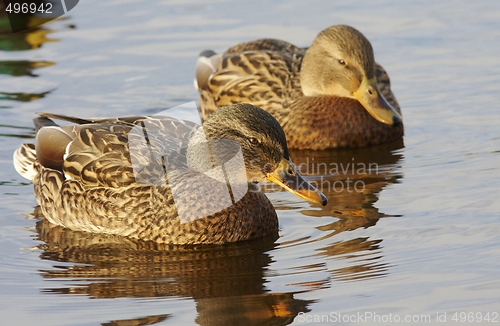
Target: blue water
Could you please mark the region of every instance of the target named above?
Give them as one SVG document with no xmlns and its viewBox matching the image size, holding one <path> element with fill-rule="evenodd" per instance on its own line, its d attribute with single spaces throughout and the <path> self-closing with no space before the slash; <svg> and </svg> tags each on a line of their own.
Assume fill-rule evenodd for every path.
<svg viewBox="0 0 500 326">
<path fill-rule="evenodd" d="M 500 108 L 497 100 L 500 83 L 500 5 L 495 1 L 452 1 L 407 3 L 394 1 L 349 1 L 277 2 L 253 1 L 248 3 L 185 1 L 104 1 L 82 0 L 68 15 L 23 34 L 0 33 L 0 319 L 2 325 L 261 325 L 265 324 L 324 325 L 377 325 L 392 321 L 398 325 L 408 318 L 418 324 L 434 324 L 438 318 L 446 324 L 461 324 L 461 318 L 477 325 L 500 320 L 500 239 Z M 187 251 L 162 252 L 129 246 L 99 246 L 97 237 L 42 226 L 32 214 L 36 203 L 31 185 L 16 173 L 12 165 L 12 151 L 33 136 L 32 122 L 35 112 L 44 111 L 87 117 L 153 114 L 165 108 L 197 100 L 197 91 L 193 88 L 194 66 L 199 51 L 210 48 L 220 52 L 238 42 L 265 37 L 279 38 L 306 47 L 321 29 L 340 23 L 352 25 L 362 31 L 372 43 L 377 61 L 387 69 L 406 124 L 404 142 L 369 149 L 319 152 L 291 151 L 292 158 L 312 182 L 322 182 L 330 203 L 325 207 L 314 206 L 274 187 L 264 187 L 280 216 L 280 237 L 276 242 L 263 240 L 233 246 Z M 349 170 L 320 179 L 318 170 L 333 163 L 347 168 L 347 164 L 373 164 L 367 173 Z"/>
</svg>

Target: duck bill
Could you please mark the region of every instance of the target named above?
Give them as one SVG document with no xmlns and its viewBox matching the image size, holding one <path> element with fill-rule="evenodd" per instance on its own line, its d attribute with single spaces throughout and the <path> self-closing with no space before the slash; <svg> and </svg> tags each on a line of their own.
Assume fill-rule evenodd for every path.
<svg viewBox="0 0 500 326">
<path fill-rule="evenodd" d="M 308 201 L 320 204 L 324 206 L 327 204 L 327 200 L 326 196 L 303 178 L 296 170 L 295 166 L 289 161 L 283 158 L 276 170 L 266 175 L 266 179 L 279 185 L 299 197 Z"/>
<path fill-rule="evenodd" d="M 401 116 L 387 101 L 382 95 L 378 89 L 376 77 L 369 79 L 364 76 L 360 86 L 353 94 L 354 96 L 368 112 L 371 116 L 380 122 L 389 125 L 398 125 L 402 120 Z"/>
</svg>

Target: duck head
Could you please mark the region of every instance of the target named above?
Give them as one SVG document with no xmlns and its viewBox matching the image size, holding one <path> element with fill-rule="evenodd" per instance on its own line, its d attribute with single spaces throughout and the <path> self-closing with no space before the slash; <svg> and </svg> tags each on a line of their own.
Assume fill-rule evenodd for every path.
<svg viewBox="0 0 500 326">
<path fill-rule="evenodd" d="M 237 146 L 225 146 L 217 147 L 218 153 L 222 152 L 222 157 L 234 157 L 234 152 L 240 150 L 245 164 L 246 174 L 241 182 L 255 183 L 269 181 L 277 184 L 301 198 L 322 205 L 326 205 L 327 199 L 322 193 L 303 178 L 297 171 L 289 156 L 285 135 L 281 127 L 274 117 L 265 111 L 250 104 L 235 104 L 230 106 L 222 107 L 206 119 L 203 125 L 204 136 L 211 143 L 215 140 L 228 140 Z M 192 137 L 197 138 L 202 137 L 199 131 Z"/>
<path fill-rule="evenodd" d="M 373 50 L 369 41 L 357 30 L 347 25 L 335 25 L 320 32 L 304 56 L 301 68 L 301 86 L 304 96 L 336 96 L 357 99 L 373 118 L 385 124 L 396 125 L 401 122 L 401 116 L 387 101 L 380 92 L 375 74 L 375 62 Z"/>
</svg>

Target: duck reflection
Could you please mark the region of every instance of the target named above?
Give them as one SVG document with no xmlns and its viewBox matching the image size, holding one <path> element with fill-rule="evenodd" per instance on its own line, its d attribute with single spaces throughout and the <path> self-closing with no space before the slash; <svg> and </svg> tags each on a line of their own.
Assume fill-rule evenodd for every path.
<svg viewBox="0 0 500 326">
<path fill-rule="evenodd" d="M 389 265 L 381 261 L 383 257 L 380 244 L 383 240 L 371 240 L 367 237 L 360 237 L 346 241 L 332 243 L 324 247 L 317 249 L 318 253 L 315 256 L 323 256 L 344 261 L 342 267 L 330 269 L 331 279 L 346 280 L 358 280 L 368 278 L 373 278 L 387 276 Z"/>
<path fill-rule="evenodd" d="M 290 155 L 299 167 L 302 174 L 310 176 L 321 176 L 313 179 L 311 183 L 317 186 L 328 198 L 328 205 L 320 209 L 302 210 L 305 215 L 318 217 L 331 216 L 340 219 L 319 228 L 324 231 L 334 231 L 330 236 L 345 231 L 354 230 L 360 227 L 369 227 L 375 225 L 380 218 L 390 216 L 379 211 L 375 204 L 382 189 L 391 184 L 401 182 L 403 176 L 398 167 L 403 156 L 400 150 L 404 147 L 402 140 L 396 142 L 373 147 L 353 150 L 307 151 L 291 151 Z"/>
<path fill-rule="evenodd" d="M 201 325 L 285 325 L 292 322 L 298 312 L 307 312 L 310 301 L 294 299 L 294 293 L 268 293 L 264 286 L 264 273 L 271 262 L 271 257 L 267 252 L 275 247 L 275 237 L 246 242 L 215 246 L 176 246 L 137 241 L 121 237 L 76 232 L 53 225 L 42 218 L 36 225 L 39 240 L 45 242 L 38 247 L 42 249 L 41 258 L 57 262 L 67 262 L 71 264 L 56 264 L 53 269 L 39 271 L 45 279 L 66 279 L 70 285 L 63 287 L 46 288 L 41 291 L 50 293 L 88 295 L 93 298 L 112 298 L 133 297 L 138 298 L 175 296 L 195 299 L 198 314 L 196 321 Z M 168 314 L 149 316 L 147 321 L 157 320 L 153 323 L 145 323 L 144 315 L 135 320 L 113 321 L 105 325 L 150 325 L 168 318 Z"/>
<path fill-rule="evenodd" d="M 326 207 L 315 206 L 310 209 L 300 210 L 303 214 L 316 217 L 335 217 L 334 221 L 330 219 L 324 224 L 324 219 L 318 220 L 316 228 L 324 232 L 319 237 L 305 241 L 321 243 L 341 233 L 374 226 L 380 219 L 398 215 L 382 213 L 375 205 L 383 189 L 389 185 L 401 182 L 403 177 L 399 167 L 403 158 L 401 149 L 404 147 L 403 140 L 374 147 L 352 150 L 308 151 L 292 150 L 290 154 L 292 158 L 300 168 L 301 174 L 309 176 L 309 181 L 323 192 L 328 199 L 328 203 Z M 374 240 L 367 237 L 359 237 L 354 239 L 332 242 L 322 247 L 316 248 L 316 256 L 322 256 L 332 260 L 343 260 L 342 267 L 329 269 L 333 279 L 349 280 L 385 276 L 390 265 L 382 262 L 381 239 Z M 298 245 L 304 243 L 303 239 L 295 242 L 284 245 Z M 346 267 L 346 263 L 352 265 Z"/>
</svg>

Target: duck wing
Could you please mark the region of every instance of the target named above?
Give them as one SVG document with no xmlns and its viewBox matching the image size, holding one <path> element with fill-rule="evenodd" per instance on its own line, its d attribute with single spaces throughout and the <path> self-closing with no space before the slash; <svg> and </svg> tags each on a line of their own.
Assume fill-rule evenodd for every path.
<svg viewBox="0 0 500 326">
<path fill-rule="evenodd" d="M 300 48 L 290 43 L 281 40 L 264 38 L 252 41 L 241 43 L 234 46 L 228 49 L 224 54 L 235 53 L 239 53 L 247 51 L 278 51 L 290 53 L 304 53 L 308 48 Z"/>
<path fill-rule="evenodd" d="M 256 106 L 264 109 L 273 115 L 279 120 L 279 116 L 288 114 L 288 110 L 293 99 L 302 95 L 300 86 L 299 71 L 303 55 L 295 52 L 290 53 L 279 51 L 261 51 L 253 50 L 243 52 L 227 53 L 223 55 L 217 68 L 210 76 L 204 88 L 200 89 L 203 99 L 202 114 L 211 113 L 221 106 L 237 103 L 251 103 Z"/>
<path fill-rule="evenodd" d="M 190 135 L 199 126 L 193 123 L 166 117 L 128 117 L 112 119 L 83 119 L 59 115 L 41 113 L 39 119 L 59 119 L 77 124 L 62 127 L 55 125 L 42 128 L 38 132 L 35 146 L 37 158 L 42 166 L 58 170 L 64 174 L 65 178 L 77 181 L 86 188 L 99 186 L 116 188 L 128 186 L 139 183 L 145 185 L 164 185 L 167 180 L 158 180 L 166 171 L 170 167 L 186 167 L 185 155 L 180 152 L 186 149 Z"/>
</svg>

